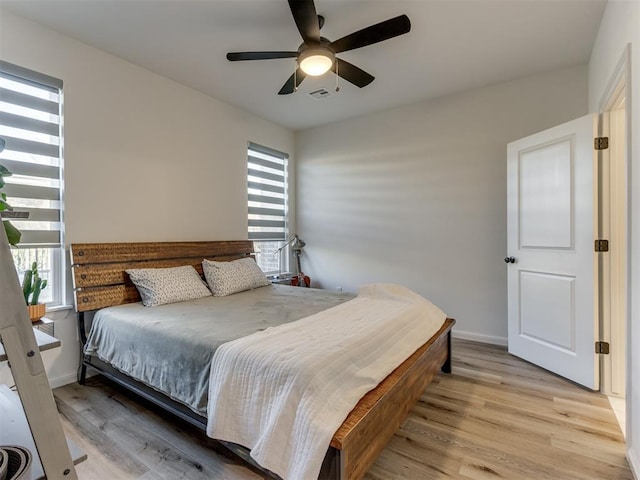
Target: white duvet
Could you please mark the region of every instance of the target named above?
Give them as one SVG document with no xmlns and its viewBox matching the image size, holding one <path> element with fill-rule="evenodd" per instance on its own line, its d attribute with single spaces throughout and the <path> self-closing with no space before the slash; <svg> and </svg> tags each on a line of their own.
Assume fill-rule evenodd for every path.
<svg viewBox="0 0 640 480">
<path fill-rule="evenodd" d="M 251 450 L 251 455 L 260 465 L 287 480 L 307 480 L 317 478 L 326 452 L 335 432 L 359 400 L 436 333 L 446 318 L 445 314 L 430 302 L 406 288 L 398 285 L 376 284 L 363 286 L 355 299 L 295 322 L 274 327 L 224 344 L 217 349 L 212 361 L 209 393 L 207 434 L 211 437 L 243 445 Z"/>
</svg>

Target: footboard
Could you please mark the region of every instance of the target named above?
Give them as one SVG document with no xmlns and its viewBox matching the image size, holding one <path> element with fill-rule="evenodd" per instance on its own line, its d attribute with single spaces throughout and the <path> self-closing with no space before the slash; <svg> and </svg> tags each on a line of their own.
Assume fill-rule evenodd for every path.
<svg viewBox="0 0 640 480">
<path fill-rule="evenodd" d="M 349 415 L 332 439 L 331 448 L 335 450 L 334 468 L 338 470 L 338 479 L 360 480 L 365 475 L 377 457 L 400 426 L 409 411 L 413 407 L 435 375 L 442 369 L 446 371 L 450 364 L 450 341 L 451 329 L 456 320 L 447 319 L 439 331 L 424 345 L 395 370 L 375 389 L 366 394 Z"/>
</svg>

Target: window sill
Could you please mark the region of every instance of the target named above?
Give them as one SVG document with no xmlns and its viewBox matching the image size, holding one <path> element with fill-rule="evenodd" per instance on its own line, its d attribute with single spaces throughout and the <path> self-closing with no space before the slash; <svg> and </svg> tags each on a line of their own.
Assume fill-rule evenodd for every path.
<svg viewBox="0 0 640 480">
<path fill-rule="evenodd" d="M 289 279 L 294 276 L 296 276 L 292 273 L 290 272 L 284 272 L 279 274 L 275 273 L 267 274 L 266 275 L 269 280 L 276 280 Z"/>
<path fill-rule="evenodd" d="M 47 306 L 46 311 L 47 313 L 52 312 L 58 312 L 62 311 L 71 310 L 74 308 L 72 305 L 56 305 L 52 306 Z"/>
</svg>

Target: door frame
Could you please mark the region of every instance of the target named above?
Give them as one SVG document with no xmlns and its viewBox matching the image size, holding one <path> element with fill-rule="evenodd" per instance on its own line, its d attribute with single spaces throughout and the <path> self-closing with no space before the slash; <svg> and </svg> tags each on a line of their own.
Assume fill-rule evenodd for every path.
<svg viewBox="0 0 640 480">
<path fill-rule="evenodd" d="M 611 314 L 612 289 L 620 288 L 617 285 L 623 285 L 623 305 L 618 305 L 626 318 L 625 325 L 626 342 L 625 346 L 625 354 L 622 359 L 614 360 L 603 355 L 600 362 L 601 378 L 609 376 L 601 382 L 603 393 L 611 393 L 611 371 L 612 363 L 624 361 L 626 406 L 625 411 L 626 422 L 625 429 L 628 433 L 631 426 L 631 407 L 630 403 L 631 367 L 631 294 L 630 287 L 631 283 L 629 263 L 631 256 L 631 228 L 630 187 L 631 137 L 630 133 L 631 117 L 631 45 L 627 44 L 618 62 L 600 99 L 598 112 L 600 117 L 598 136 L 609 136 L 609 113 L 615 106 L 617 101 L 623 96 L 625 100 L 624 112 L 625 132 L 625 144 L 622 148 L 626 157 L 621 169 L 612 171 L 608 169 L 601 172 L 604 180 L 611 181 L 613 185 L 624 187 L 626 200 L 626 214 L 613 218 L 608 215 L 609 201 L 609 191 L 605 192 L 600 209 L 604 215 L 599 215 L 605 238 L 609 238 L 611 226 L 617 230 L 617 235 L 622 234 L 626 241 L 625 249 L 619 252 L 626 267 L 623 271 L 615 265 L 619 262 L 607 255 L 603 256 L 601 279 L 602 306 L 600 328 L 601 338 L 611 339 L 611 333 L 613 328 Z M 616 345 L 611 344 L 612 356 L 616 351 Z M 602 157 L 608 161 L 608 151 Z"/>
</svg>

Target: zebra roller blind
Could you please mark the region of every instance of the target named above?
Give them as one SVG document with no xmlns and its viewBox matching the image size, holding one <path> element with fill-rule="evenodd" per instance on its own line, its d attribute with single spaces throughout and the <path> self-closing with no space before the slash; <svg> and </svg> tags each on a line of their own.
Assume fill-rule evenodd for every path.
<svg viewBox="0 0 640 480">
<path fill-rule="evenodd" d="M 251 143 L 249 143 L 248 150 L 248 239 L 259 241 L 286 241 L 286 229 L 287 181 L 286 170 L 288 155 L 284 153 Z"/>
<path fill-rule="evenodd" d="M 5 150 L 0 155 L 0 162 L 14 174 L 6 179 L 4 190 L 7 196 L 7 201 L 17 211 L 29 212 L 29 219 L 11 221 L 22 233 L 21 246 L 59 247 L 61 243 L 61 194 L 62 188 L 61 169 L 61 127 L 62 81 L 33 71 L 0 61 L 0 136 L 6 140 Z"/>
</svg>

